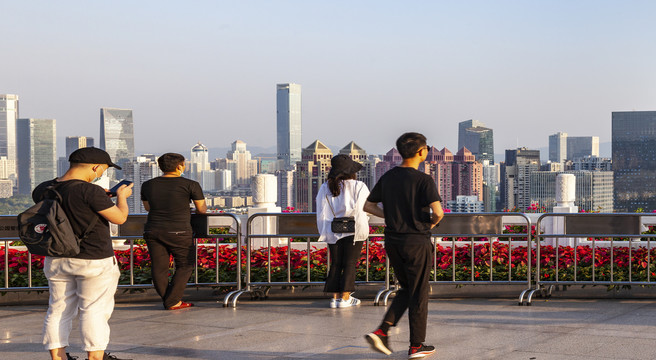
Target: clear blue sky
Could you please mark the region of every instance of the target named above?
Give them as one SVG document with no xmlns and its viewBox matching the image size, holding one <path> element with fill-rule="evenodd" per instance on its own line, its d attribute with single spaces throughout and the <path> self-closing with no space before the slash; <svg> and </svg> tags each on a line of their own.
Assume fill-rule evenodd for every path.
<svg viewBox="0 0 656 360">
<path fill-rule="evenodd" d="M 256 146 L 275 146 L 275 83 L 294 82 L 303 85 L 303 147 L 318 139 L 327 144 L 341 147 L 353 140 L 371 153 L 387 152 L 402 131 L 425 132 L 431 145 L 457 150 L 457 122 L 473 118 L 482 121 L 495 130 L 495 153 L 517 146 L 546 147 L 548 135 L 562 130 L 574 136 L 599 135 L 601 142 L 610 141 L 611 111 L 656 110 L 656 1 L 188 1 L 63 1 L 3 1 L 0 25 L 3 35 L 0 63 L 0 92 L 21 95 L 20 117 L 57 118 L 60 154 L 65 136 L 80 135 L 99 137 L 99 107 L 133 108 L 137 152 L 187 151 L 199 140 L 210 147 L 226 147 L 237 138 Z"/>
</svg>

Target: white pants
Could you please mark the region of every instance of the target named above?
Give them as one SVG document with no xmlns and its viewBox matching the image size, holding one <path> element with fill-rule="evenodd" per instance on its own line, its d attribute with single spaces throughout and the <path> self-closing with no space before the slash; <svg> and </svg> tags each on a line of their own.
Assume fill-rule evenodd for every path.
<svg viewBox="0 0 656 360">
<path fill-rule="evenodd" d="M 114 305 L 114 295 L 116 291 L 120 273 L 115 256 L 102 259 L 87 260 L 85 259 L 46 257 L 44 263 L 44 273 L 48 280 L 50 294 L 48 311 L 45 318 L 43 343 L 48 350 L 69 346 L 69 336 L 72 326 L 72 321 L 79 311 L 81 333 L 84 351 L 96 351 L 105 350 L 109 342 L 110 332 L 108 321 L 113 311 Z"/>
</svg>

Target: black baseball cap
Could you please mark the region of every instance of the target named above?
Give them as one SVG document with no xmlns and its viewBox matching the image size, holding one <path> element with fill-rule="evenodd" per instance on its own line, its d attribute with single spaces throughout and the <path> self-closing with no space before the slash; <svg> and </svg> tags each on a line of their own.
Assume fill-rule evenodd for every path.
<svg viewBox="0 0 656 360">
<path fill-rule="evenodd" d="M 331 160 L 331 169 L 328 176 L 334 178 L 341 174 L 354 174 L 361 170 L 363 166 L 359 163 L 353 160 L 349 156 L 342 154 L 334 156 Z"/>
<path fill-rule="evenodd" d="M 106 164 L 110 167 L 113 167 L 119 170 L 123 169 L 112 162 L 109 154 L 105 151 L 101 149 L 93 147 L 86 147 L 75 150 L 69 157 L 69 162 L 72 163 L 99 164 Z"/>
</svg>

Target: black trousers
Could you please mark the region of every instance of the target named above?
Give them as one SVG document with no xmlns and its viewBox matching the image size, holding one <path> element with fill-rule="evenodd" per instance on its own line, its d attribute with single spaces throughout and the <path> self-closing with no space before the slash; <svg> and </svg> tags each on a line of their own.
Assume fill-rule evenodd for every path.
<svg viewBox="0 0 656 360">
<path fill-rule="evenodd" d="M 421 343 L 425 341 L 426 334 L 430 270 L 432 265 L 432 244 L 429 238 L 421 239 L 413 238 L 406 241 L 386 241 L 385 248 L 395 275 L 402 288 L 397 292 L 383 320 L 396 326 L 406 310 L 408 309 L 410 337 L 410 343 Z"/>
<path fill-rule="evenodd" d="M 329 244 L 330 260 L 331 264 L 324 288 L 324 292 L 334 293 L 355 291 L 356 264 L 358 259 L 360 258 L 363 241 L 353 242 L 354 236 L 348 236 L 338 240 L 336 244 Z"/>
<path fill-rule="evenodd" d="M 152 230 L 144 233 L 144 240 L 146 241 L 152 264 L 151 270 L 154 287 L 162 299 L 165 308 L 167 308 L 177 304 L 181 300 L 188 281 L 194 270 L 195 260 L 195 248 L 191 231 L 172 232 Z M 172 255 L 175 262 L 175 273 L 170 282 L 168 277 L 169 271 L 169 263 L 170 255 Z"/>
</svg>

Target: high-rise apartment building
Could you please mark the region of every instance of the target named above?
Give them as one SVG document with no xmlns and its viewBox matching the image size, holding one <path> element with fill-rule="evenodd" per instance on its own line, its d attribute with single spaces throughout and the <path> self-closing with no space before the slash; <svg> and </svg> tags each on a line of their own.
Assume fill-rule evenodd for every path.
<svg viewBox="0 0 656 360">
<path fill-rule="evenodd" d="M 445 205 L 447 201 L 455 199 L 453 181 L 453 165 L 454 157 L 451 151 L 446 148 L 439 150 L 431 145 L 424 166 L 428 168 L 430 176 L 434 179 L 435 183 Z"/>
<path fill-rule="evenodd" d="M 540 167 L 540 150 L 530 150 L 526 148 L 520 148 L 505 151 L 505 162 L 501 168 L 501 177 L 500 196 L 503 208 L 508 209 L 516 208 L 522 211 L 531 206 L 530 189 L 530 174 L 535 171 L 539 171 Z"/>
<path fill-rule="evenodd" d="M 614 176 L 614 210 L 618 212 L 633 212 L 640 208 L 649 211 L 656 210 L 656 154 L 656 111 L 630 111 L 626 112 L 612 112 L 612 164 Z"/>
<path fill-rule="evenodd" d="M 488 160 L 490 164 L 494 164 L 493 130 L 484 126 L 485 124 L 477 120 L 468 120 L 459 123 L 458 145 L 458 149 L 467 148 L 475 157 L 477 161 L 481 162 L 484 160 Z"/>
<path fill-rule="evenodd" d="M 209 155 L 209 151 L 207 147 L 200 142 L 199 142 L 191 148 L 190 159 L 189 178 L 196 181 L 201 182 L 202 172 L 210 169 Z"/>
<path fill-rule="evenodd" d="M 162 175 L 155 156 L 147 153 L 146 155 L 138 156 L 134 159 L 129 161 L 124 161 L 123 166 L 123 176 L 127 179 L 133 181 L 133 195 L 127 199 L 129 211 L 131 213 L 146 213 L 143 203 L 139 194 L 141 193 L 141 185 L 146 181 Z"/>
<path fill-rule="evenodd" d="M 301 101 L 301 85 L 292 83 L 277 84 L 277 158 L 281 161 L 283 169 L 289 169 L 294 166 L 297 162 L 302 160 L 302 134 Z"/>
<path fill-rule="evenodd" d="M 237 140 L 231 144 L 231 150 L 227 154 L 227 159 L 228 169 L 233 172 L 233 177 L 232 181 L 233 185 L 242 188 L 250 188 L 250 185 L 252 177 L 257 174 L 258 162 L 252 158 L 250 151 L 247 150 L 246 143 L 240 140 Z"/>
<path fill-rule="evenodd" d="M 125 161 L 129 161 L 133 160 L 135 156 L 133 122 L 133 114 L 131 109 L 100 108 L 100 148 L 106 151 L 110 156 L 113 162 L 120 165 Z M 116 169 L 110 168 L 107 172 L 108 177 L 113 181 L 117 181 L 119 175 Z"/>
<path fill-rule="evenodd" d="M 391 169 L 396 166 L 400 165 L 403 161 L 402 157 L 396 148 L 392 148 L 384 155 L 382 161 L 376 163 L 375 168 L 375 182 L 377 182 L 383 174 Z"/>
<path fill-rule="evenodd" d="M 51 180 L 57 176 L 56 137 L 56 121 L 53 119 L 18 119 L 16 124 L 17 142 L 18 182 L 18 190 L 20 194 L 31 194 L 32 190 L 39 184 L 47 180 Z"/>
<path fill-rule="evenodd" d="M 296 193 L 295 200 L 297 209 L 303 212 L 309 212 L 316 211 L 315 199 L 320 187 L 326 180 L 331 167 L 332 151 L 320 141 L 318 140 L 302 150 L 302 160 L 297 163 L 294 182 L 296 186 Z"/>
<path fill-rule="evenodd" d="M 370 189 L 375 185 L 375 170 L 376 162 L 369 161 L 368 155 L 365 150 L 356 144 L 356 143 L 352 141 L 349 143 L 339 151 L 339 154 L 345 155 L 350 157 L 354 161 L 359 163 L 363 165 L 363 169 L 360 170 L 356 175 L 357 180 L 364 182 Z"/>
<path fill-rule="evenodd" d="M 530 178 L 530 189 L 531 203 L 546 207 L 546 212 L 552 212 L 553 208 L 556 204 L 556 179 L 558 174 L 571 174 L 575 175 L 575 204 L 579 209 L 587 212 L 596 211 L 607 213 L 613 213 L 613 173 L 609 171 L 587 171 L 566 171 L 562 172 L 542 171 L 536 171 L 531 173 Z"/>
<path fill-rule="evenodd" d="M 567 133 L 561 132 L 557 133 L 549 136 L 549 161 L 556 163 L 561 163 L 568 159 L 567 148 L 567 141 L 568 137 Z"/>
<path fill-rule="evenodd" d="M 71 153 L 78 149 L 86 147 L 94 147 L 94 137 L 78 136 L 66 136 L 66 158 L 67 160 Z"/>
<path fill-rule="evenodd" d="M 479 202 L 483 200 L 483 167 L 481 163 L 477 161 L 475 156 L 467 149 L 463 147 L 456 154 L 454 158 L 452 174 L 453 178 L 454 193 L 457 197 L 459 195 L 470 196 L 476 196 Z"/>
</svg>

